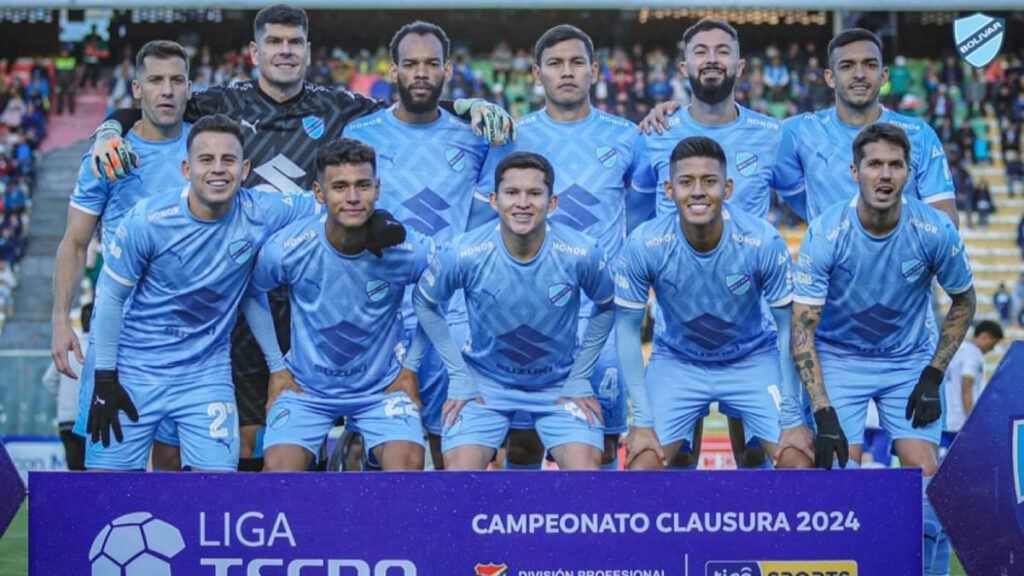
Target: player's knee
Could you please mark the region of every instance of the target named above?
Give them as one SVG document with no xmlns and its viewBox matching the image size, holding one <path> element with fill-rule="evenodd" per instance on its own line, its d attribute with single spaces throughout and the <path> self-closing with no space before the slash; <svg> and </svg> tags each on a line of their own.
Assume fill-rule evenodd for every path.
<svg viewBox="0 0 1024 576">
<path fill-rule="evenodd" d="M 264 453 L 264 470 L 268 472 L 278 472 L 303 471 L 307 468 L 312 455 L 299 446 L 278 445 L 268 448 Z"/>
<path fill-rule="evenodd" d="M 813 460 L 803 452 L 795 448 L 788 448 L 780 453 L 778 457 L 778 463 L 777 467 L 781 469 L 807 469 L 813 467 Z"/>
<path fill-rule="evenodd" d="M 411 470 L 422 470 L 424 466 L 424 450 L 422 446 L 409 442 L 390 442 L 380 447 L 380 461 L 382 469 L 388 471 Z"/>
<path fill-rule="evenodd" d="M 155 470 L 168 471 L 181 471 L 182 465 L 179 447 L 157 441 L 154 441 L 151 454 L 153 467 Z"/>
</svg>

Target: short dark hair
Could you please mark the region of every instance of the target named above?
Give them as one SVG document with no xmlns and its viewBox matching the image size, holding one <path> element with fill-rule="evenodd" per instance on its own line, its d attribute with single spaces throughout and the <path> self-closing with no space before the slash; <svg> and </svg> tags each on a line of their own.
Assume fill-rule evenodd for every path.
<svg viewBox="0 0 1024 576">
<path fill-rule="evenodd" d="M 564 41 L 575 39 L 582 41 L 585 47 L 589 61 L 592 63 L 594 55 L 594 45 L 592 40 L 587 34 L 577 27 L 567 24 L 561 24 L 548 29 L 538 40 L 535 45 L 535 61 L 537 65 L 541 65 L 541 58 L 543 51 L 555 45 Z"/>
<path fill-rule="evenodd" d="M 342 164 L 369 164 L 376 176 L 376 153 L 372 146 L 362 141 L 351 138 L 342 137 L 327 142 L 318 148 L 315 160 L 317 179 L 322 180 L 326 167 Z"/>
<path fill-rule="evenodd" d="M 535 169 L 541 171 L 544 175 L 544 182 L 548 189 L 549 193 L 553 193 L 554 175 L 554 170 L 550 162 L 544 157 L 533 152 L 517 151 L 506 156 L 498 165 L 495 170 L 494 184 L 496 190 L 500 185 L 502 178 L 507 171 L 511 169 Z"/>
<path fill-rule="evenodd" d="M 295 6 L 284 4 L 276 4 L 262 9 L 257 14 L 254 21 L 254 40 L 258 40 L 265 30 L 267 24 L 275 24 L 300 27 L 303 31 L 303 33 L 308 35 L 308 18 L 304 9 Z"/>
<path fill-rule="evenodd" d="M 676 163 L 685 159 L 695 157 L 715 159 L 720 165 L 724 176 L 727 172 L 727 163 L 725 153 L 723 149 L 714 139 L 704 136 L 692 136 L 683 139 L 676 144 L 671 153 L 670 160 L 670 173 L 674 173 L 675 169 Z"/>
<path fill-rule="evenodd" d="M 145 58 L 150 57 L 161 59 L 165 59 L 180 58 L 184 61 L 186 76 L 188 75 L 189 67 L 189 55 L 183 46 L 176 42 L 167 40 L 154 40 L 143 45 L 136 55 L 135 61 L 136 77 L 138 78 L 140 73 L 145 67 Z"/>
<path fill-rule="evenodd" d="M 987 333 L 991 335 L 998 341 L 1003 339 L 1004 335 L 1002 328 L 998 323 L 991 320 L 982 320 L 977 323 L 974 328 L 974 336 L 977 337 L 984 333 Z"/>
<path fill-rule="evenodd" d="M 433 35 L 440 41 L 442 48 L 443 61 L 448 62 L 450 55 L 450 41 L 443 29 L 435 24 L 421 21 L 415 21 L 401 27 L 395 34 L 390 41 L 389 50 L 392 62 L 397 64 L 399 60 L 398 50 L 400 42 L 409 34 L 422 35 Z"/>
<path fill-rule="evenodd" d="M 854 165 L 858 166 L 865 156 L 863 150 L 866 145 L 884 141 L 899 146 L 904 151 L 904 159 L 909 167 L 910 159 L 910 142 L 904 130 L 898 126 L 887 122 L 877 122 L 867 126 L 858 133 L 854 139 L 852 145 Z"/>
<path fill-rule="evenodd" d="M 230 117 L 221 113 L 202 117 L 194 124 L 189 132 L 187 139 L 187 151 L 191 152 L 193 142 L 198 135 L 205 132 L 211 132 L 231 134 L 237 138 L 240 144 L 244 147 L 244 138 L 240 125 Z"/>
<path fill-rule="evenodd" d="M 828 59 L 830 68 L 834 68 L 833 56 L 835 51 L 839 48 L 858 41 L 868 41 L 874 44 L 878 48 L 880 55 L 882 52 L 882 43 L 876 34 L 864 28 L 852 28 L 843 31 L 832 39 L 827 46 Z"/>
<path fill-rule="evenodd" d="M 92 317 L 94 306 L 93 302 L 88 302 L 81 307 L 80 314 L 80 320 L 83 332 L 87 333 L 90 332 Z"/>
<path fill-rule="evenodd" d="M 682 37 L 684 48 L 688 46 L 693 37 L 698 33 L 711 30 L 721 30 L 727 33 L 738 45 L 739 43 L 738 34 L 734 27 L 723 20 L 708 18 L 703 18 L 685 30 Z"/>
</svg>

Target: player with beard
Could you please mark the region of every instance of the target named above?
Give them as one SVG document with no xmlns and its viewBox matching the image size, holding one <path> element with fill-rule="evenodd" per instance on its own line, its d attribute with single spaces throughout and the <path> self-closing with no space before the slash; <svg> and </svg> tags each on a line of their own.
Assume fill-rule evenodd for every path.
<svg viewBox="0 0 1024 576">
<path fill-rule="evenodd" d="M 395 215 L 405 226 L 433 239 L 438 244 L 446 243 L 467 230 L 468 217 L 473 198 L 471 191 L 478 180 L 489 146 L 474 135 L 469 123 L 438 106 L 442 90 L 452 71 L 449 39 L 440 27 L 426 22 L 413 22 L 399 29 L 390 42 L 391 78 L 398 88 L 399 102 L 386 109 L 380 110 L 348 125 L 344 135 L 371 144 L 378 153 L 382 194 L 377 205 Z M 447 395 L 448 375 L 440 358 L 431 347 L 418 370 L 424 427 L 428 432 L 433 463 L 439 470 L 443 464 L 441 449 L 441 410 Z M 453 300 L 445 318 L 454 337 L 460 346 L 469 334 L 464 300 L 459 292 Z M 416 325 L 408 292 L 402 307 L 406 342 L 411 341 Z"/>
<path fill-rule="evenodd" d="M 250 57 L 257 65 L 258 79 L 196 92 L 188 103 L 184 120 L 193 121 L 205 115 L 224 113 L 240 122 L 245 133 L 245 152 L 253 167 L 244 183 L 245 187 L 286 192 L 311 189 L 315 176 L 315 152 L 325 136 L 329 139 L 340 135 L 344 126 L 353 119 L 386 107 L 386 103 L 341 90 L 304 81 L 310 60 L 307 14 L 301 8 L 279 4 L 261 10 L 254 20 L 254 40 L 249 43 Z M 232 336 L 232 359 L 242 437 L 240 470 L 260 470 L 264 464 L 253 455 L 256 433 L 264 421 L 269 373 L 257 345 L 245 323 L 239 320 Z M 117 112 L 97 130 L 93 156 L 97 177 L 101 173 L 111 180 L 124 175 L 137 161 L 127 141 L 120 136 L 124 126 L 131 126 L 138 118 L 138 111 L 126 110 Z M 512 132 L 511 118 L 499 108 L 476 98 L 441 103 L 451 111 L 471 120 L 476 132 L 485 136 L 488 142 L 502 141 Z M 269 293 L 281 348 L 288 350 L 288 297 L 285 289 Z M 390 228 L 382 212 L 371 219 L 371 229 L 386 233 Z M 390 245 L 388 239 L 376 238 L 382 246 Z"/>
<path fill-rule="evenodd" d="M 666 116 L 667 127 L 646 136 L 653 168 L 660 182 L 670 182 L 671 153 L 676 144 L 686 137 L 701 135 L 712 137 L 725 151 L 728 177 L 733 181 L 733 191 L 729 201 L 730 206 L 761 218 L 766 217 L 770 208 L 777 152 L 781 141 L 781 125 L 778 120 L 737 104 L 734 90 L 736 79 L 744 72 L 745 60 L 741 57 L 737 31 L 723 20 L 703 19 L 683 32 L 684 59 L 679 65 L 680 74 L 689 79 L 693 95 L 691 104 Z M 739 468 L 761 468 L 770 467 L 757 438 L 747 438 L 741 420 L 727 413 L 735 460 Z M 670 464 L 674 468 L 695 468 L 698 464 L 703 421 L 697 421 L 692 448 L 685 444 Z M 784 429 L 802 424 L 804 420 L 799 401 L 784 403 L 782 415 Z M 658 195 L 657 212 L 659 216 L 678 211 L 669 195 Z M 788 393 L 798 399 L 801 393 L 795 386 Z M 655 331 L 661 330 L 660 314 L 656 314 Z"/>
</svg>

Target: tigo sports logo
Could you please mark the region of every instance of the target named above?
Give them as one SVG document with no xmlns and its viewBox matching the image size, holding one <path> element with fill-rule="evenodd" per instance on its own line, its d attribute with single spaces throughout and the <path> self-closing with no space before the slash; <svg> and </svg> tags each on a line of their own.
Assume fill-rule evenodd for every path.
<svg viewBox="0 0 1024 576">
<path fill-rule="evenodd" d="M 171 567 L 169 561 L 184 549 L 185 545 L 180 530 L 168 523 L 155 518 L 149 512 L 136 512 L 120 516 L 105 526 L 94 539 L 89 554 L 92 576 L 136 576 L 171 575 Z"/>
<path fill-rule="evenodd" d="M 743 561 L 707 562 L 705 570 L 705 576 L 857 576 L 857 563 L 851 559 L 840 561 Z"/>
<path fill-rule="evenodd" d="M 476 564 L 474 568 L 475 569 L 474 576 L 507 576 L 509 568 L 507 564 L 496 564 L 490 563 L 488 564 Z"/>
</svg>

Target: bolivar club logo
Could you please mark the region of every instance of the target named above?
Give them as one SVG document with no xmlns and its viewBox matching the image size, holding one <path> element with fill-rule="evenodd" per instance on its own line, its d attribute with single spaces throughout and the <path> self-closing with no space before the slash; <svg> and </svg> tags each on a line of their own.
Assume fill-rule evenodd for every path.
<svg viewBox="0 0 1024 576">
<path fill-rule="evenodd" d="M 483 564 L 477 563 L 474 568 L 475 569 L 474 576 L 508 576 L 508 571 L 509 569 L 507 564 L 492 564 L 494 563 Z"/>
<path fill-rule="evenodd" d="M 838 576 L 857 576 L 857 563 L 852 560 L 843 560 L 839 561 L 715 561 L 706 563 L 704 576 L 801 576 L 805 575 Z"/>
<path fill-rule="evenodd" d="M 1003 40 L 1005 29 L 1005 19 L 986 15 L 981 12 L 955 20 L 953 30 L 957 51 L 961 57 L 974 67 L 984 67 L 998 55 Z"/>
<path fill-rule="evenodd" d="M 250 260 L 254 253 L 254 247 L 251 241 L 245 240 L 237 240 L 230 243 L 228 247 L 230 257 L 238 264 L 245 264 Z"/>
<path fill-rule="evenodd" d="M 599 146 L 595 148 L 595 154 L 599 162 L 606 168 L 611 168 L 615 165 L 617 153 L 615 149 L 608 146 Z"/>
<path fill-rule="evenodd" d="M 325 122 L 322 117 L 310 115 L 312 116 L 307 116 L 302 119 L 302 126 L 307 135 L 311 138 L 315 140 L 319 139 L 324 134 L 325 126 Z"/>
<path fill-rule="evenodd" d="M 148 512 L 142 511 L 122 515 L 104 526 L 94 539 L 88 555 L 92 576 L 172 576 L 170 560 L 184 549 L 185 545 L 180 531 L 172 525 L 156 518 Z"/>
<path fill-rule="evenodd" d="M 735 157 L 736 170 L 743 176 L 750 176 L 755 173 L 758 167 L 758 156 L 755 154 L 747 152 L 738 152 Z"/>
</svg>

